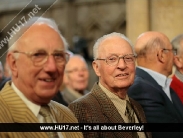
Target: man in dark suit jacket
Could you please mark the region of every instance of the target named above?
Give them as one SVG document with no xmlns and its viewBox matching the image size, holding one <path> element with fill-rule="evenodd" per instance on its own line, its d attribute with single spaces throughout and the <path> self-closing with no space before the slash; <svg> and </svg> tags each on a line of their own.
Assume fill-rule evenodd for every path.
<svg viewBox="0 0 183 138">
<path fill-rule="evenodd" d="M 135 75 L 135 56 L 133 51 L 132 46 L 128 39 L 123 35 L 119 33 L 113 33 L 106 35 L 99 39 L 94 46 L 94 60 L 92 64 L 96 74 L 99 78 L 99 82 L 94 85 L 90 93 L 89 93 L 70 104 L 69 107 L 73 112 L 80 123 L 145 123 L 146 121 L 142 107 L 137 102 L 132 99 L 128 97 L 127 92 L 129 86 L 133 83 Z M 143 132 L 137 132 L 139 133 L 122 131 L 120 132 L 94 132 L 84 132 L 84 137 L 87 138 L 136 138 L 138 137 L 143 138 L 147 138 L 151 137 L 151 133 Z M 128 103 L 130 103 L 133 111 L 133 115 L 129 119 L 127 114 L 128 108 Z M 131 120 L 133 117 L 133 121 Z"/>
<path fill-rule="evenodd" d="M 134 84 L 130 87 L 128 91 L 128 95 L 140 103 L 144 110 L 148 123 L 183 123 L 183 106 L 180 100 L 174 91 L 170 87 L 171 79 L 167 77 L 172 73 L 173 59 L 175 52 L 168 38 L 164 34 L 157 32 L 147 32 L 139 36 L 137 40 L 135 47 L 135 51 L 137 55 L 137 62 L 138 66 L 136 70 L 136 75 Z M 153 138 L 176 138 L 183 137 L 183 132 L 167 132 L 165 133 L 161 132 L 159 133 L 153 132 Z"/>
</svg>

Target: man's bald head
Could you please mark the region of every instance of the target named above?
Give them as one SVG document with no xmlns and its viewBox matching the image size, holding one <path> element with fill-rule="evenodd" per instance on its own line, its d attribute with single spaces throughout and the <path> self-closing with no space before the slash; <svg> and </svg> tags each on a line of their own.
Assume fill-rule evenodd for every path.
<svg viewBox="0 0 183 138">
<path fill-rule="evenodd" d="M 173 59 L 173 51 L 171 43 L 167 36 L 162 33 L 153 31 L 149 31 L 142 34 L 138 37 L 135 45 L 134 48 L 137 55 L 137 65 L 143 67 L 150 69 L 165 75 L 168 76 L 172 73 Z"/>
<path fill-rule="evenodd" d="M 153 31 L 149 31 L 149 32 L 142 33 L 137 39 L 136 43 L 134 48 L 136 53 L 138 56 L 142 56 L 146 57 L 150 54 L 156 51 L 156 49 L 161 47 L 162 48 L 166 47 L 167 44 L 170 43 L 170 42 L 167 36 L 162 33 Z"/>
</svg>

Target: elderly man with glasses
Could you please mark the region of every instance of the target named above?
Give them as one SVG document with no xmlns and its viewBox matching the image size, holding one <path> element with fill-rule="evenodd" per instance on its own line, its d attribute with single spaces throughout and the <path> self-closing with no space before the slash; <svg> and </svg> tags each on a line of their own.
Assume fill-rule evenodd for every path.
<svg viewBox="0 0 183 138">
<path fill-rule="evenodd" d="M 93 48 L 94 60 L 92 64 L 94 70 L 96 74 L 99 78 L 99 82 L 95 83 L 90 93 L 75 101 L 68 106 L 74 113 L 80 123 L 140 123 L 145 123 L 146 121 L 142 108 L 137 102 L 132 99 L 128 97 L 127 92 L 128 89 L 133 83 L 135 75 L 135 59 L 136 57 L 133 51 L 132 46 L 128 39 L 123 35 L 115 32 L 104 36 L 98 39 Z M 124 138 L 128 137 L 132 138 L 147 138 L 151 137 L 151 134 L 147 132 L 127 132 L 123 131 L 117 132 L 106 132 L 100 131 L 102 132 L 84 132 L 84 137 L 87 138 Z"/>
<path fill-rule="evenodd" d="M 135 51 L 137 55 L 137 62 L 136 75 L 134 83 L 128 90 L 128 95 L 132 98 L 139 102 L 143 108 L 147 119 L 147 123 L 183 123 L 183 106 L 179 98 L 175 92 L 170 88 L 171 78 L 168 76 L 172 74 L 173 59 L 176 54 L 176 49 L 173 48 L 170 41 L 167 36 L 162 33 L 153 31 L 149 31 L 142 34 L 138 37 L 135 46 Z M 179 138 L 183 137 L 183 132 L 170 132 L 171 130 L 168 132 L 152 132 L 152 136 L 155 138 Z"/>
<path fill-rule="evenodd" d="M 12 81 L 7 82 L 0 93 L 0 123 L 16 123 L 19 132 L 9 131 L 2 133 L 0 133 L 0 137 L 5 138 L 26 138 L 24 137 L 34 138 L 83 138 L 82 133 L 78 132 L 43 132 L 34 132 L 34 127 L 24 125 L 28 128 L 26 130 L 21 123 L 76 123 L 78 122 L 73 113 L 66 107 L 58 103 L 50 100 L 56 95 L 61 84 L 63 79 L 64 69 L 66 64 L 69 57 L 69 54 L 66 53 L 67 47 L 67 43 L 64 37 L 60 33 L 57 26 L 53 20 L 45 18 L 40 17 L 34 17 L 21 26 L 18 27 L 16 34 L 11 34 L 11 38 L 9 42 L 9 50 L 7 56 L 7 62 L 11 71 L 12 75 Z M 15 130 L 15 128 L 11 128 L 13 129 L 8 130 Z M 13 126 L 9 126 L 10 128 Z"/>
</svg>

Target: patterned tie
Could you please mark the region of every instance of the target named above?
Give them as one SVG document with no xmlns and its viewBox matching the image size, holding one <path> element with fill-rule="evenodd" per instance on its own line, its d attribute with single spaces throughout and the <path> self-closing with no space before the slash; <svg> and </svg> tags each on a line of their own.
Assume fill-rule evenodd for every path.
<svg viewBox="0 0 183 138">
<path fill-rule="evenodd" d="M 125 115 L 128 117 L 129 123 L 135 123 L 134 111 L 131 106 L 130 102 L 126 100 L 126 108 Z"/>
<path fill-rule="evenodd" d="M 53 123 L 52 119 L 50 115 L 50 111 L 49 106 L 45 105 L 46 106 L 41 106 L 40 112 L 40 116 L 41 114 L 44 118 L 44 123 Z M 59 138 L 57 132 L 45 132 L 48 134 L 49 138 Z"/>
<path fill-rule="evenodd" d="M 134 111 L 129 101 L 126 100 L 126 108 L 125 115 L 128 117 L 129 123 L 135 123 L 135 120 Z M 132 132 L 132 138 L 139 138 L 138 134 L 136 133 L 138 132 Z"/>
</svg>

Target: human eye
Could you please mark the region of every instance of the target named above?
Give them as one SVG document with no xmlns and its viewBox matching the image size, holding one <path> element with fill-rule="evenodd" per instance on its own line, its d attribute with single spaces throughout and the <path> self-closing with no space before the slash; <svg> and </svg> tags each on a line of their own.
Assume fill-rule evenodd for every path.
<svg viewBox="0 0 183 138">
<path fill-rule="evenodd" d="M 66 72 L 70 73 L 74 73 L 78 72 L 78 69 L 76 68 L 72 69 L 71 69 Z"/>
<path fill-rule="evenodd" d="M 45 57 L 47 54 L 44 52 L 36 52 L 32 54 L 32 56 L 37 57 Z"/>
<path fill-rule="evenodd" d="M 32 61 L 33 60 L 35 62 L 39 62 L 43 60 L 47 55 L 47 53 L 43 51 L 38 51 L 31 54 Z"/>
<path fill-rule="evenodd" d="M 53 55 L 55 59 L 55 60 L 60 61 L 62 61 L 66 60 L 65 53 L 63 52 L 57 52 L 53 54 Z"/>
<path fill-rule="evenodd" d="M 128 55 L 124 56 L 125 63 L 126 62 L 133 62 L 134 60 L 134 55 Z"/>
<path fill-rule="evenodd" d="M 65 59 L 65 53 L 61 52 L 56 52 L 58 53 L 54 53 L 53 55 L 55 59 L 61 59 L 59 60 Z"/>
<path fill-rule="evenodd" d="M 112 56 L 108 57 L 108 59 L 109 62 L 113 62 L 117 61 L 118 57 L 116 56 Z"/>
</svg>

